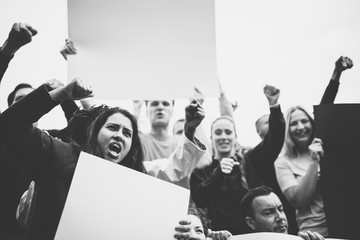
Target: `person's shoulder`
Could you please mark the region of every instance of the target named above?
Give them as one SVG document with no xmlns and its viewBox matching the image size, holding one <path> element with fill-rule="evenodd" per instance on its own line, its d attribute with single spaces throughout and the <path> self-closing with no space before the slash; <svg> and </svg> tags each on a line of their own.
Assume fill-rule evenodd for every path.
<svg viewBox="0 0 360 240">
<path fill-rule="evenodd" d="M 285 165 L 290 163 L 290 161 L 289 157 L 283 154 L 280 154 L 276 160 L 275 159 L 275 164 L 278 165 Z"/>
</svg>

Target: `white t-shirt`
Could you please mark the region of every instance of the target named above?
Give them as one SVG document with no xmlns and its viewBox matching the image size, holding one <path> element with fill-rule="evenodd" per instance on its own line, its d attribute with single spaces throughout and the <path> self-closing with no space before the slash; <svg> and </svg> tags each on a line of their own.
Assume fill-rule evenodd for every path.
<svg viewBox="0 0 360 240">
<path fill-rule="evenodd" d="M 290 159 L 285 156 L 280 156 L 275 162 L 275 168 L 277 180 L 282 191 L 284 192 L 291 187 L 297 186 L 305 175 L 311 163 L 311 159 L 307 157 L 297 157 Z M 321 186 L 320 181 L 317 181 L 316 190 L 315 195 L 311 203 L 307 209 L 297 209 L 297 220 L 300 231 L 304 231 L 308 230 L 319 233 L 324 236 L 328 236 L 324 206 L 321 191 Z M 318 171 L 318 179 L 320 179 L 320 167 Z"/>
</svg>

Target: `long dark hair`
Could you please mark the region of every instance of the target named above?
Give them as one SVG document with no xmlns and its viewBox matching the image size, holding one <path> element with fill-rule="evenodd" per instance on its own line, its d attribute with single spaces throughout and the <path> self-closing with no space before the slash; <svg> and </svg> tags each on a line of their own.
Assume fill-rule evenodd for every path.
<svg viewBox="0 0 360 240">
<path fill-rule="evenodd" d="M 138 132 L 138 128 L 136 118 L 132 114 L 125 110 L 117 107 L 107 109 L 99 114 L 92 122 L 88 127 L 87 136 L 87 140 L 83 150 L 88 153 L 101 157 L 101 153 L 97 139 L 99 132 L 109 117 L 118 112 L 128 118 L 131 122 L 133 130 L 132 141 L 131 147 L 128 153 L 125 157 L 119 164 L 130 168 L 138 171 L 144 173 L 146 172 L 143 164 L 143 160 L 144 156 L 141 143 Z"/>
</svg>

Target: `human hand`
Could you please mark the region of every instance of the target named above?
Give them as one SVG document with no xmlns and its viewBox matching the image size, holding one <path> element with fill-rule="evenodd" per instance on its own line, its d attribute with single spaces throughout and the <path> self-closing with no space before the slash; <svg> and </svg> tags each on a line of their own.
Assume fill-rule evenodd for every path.
<svg viewBox="0 0 360 240">
<path fill-rule="evenodd" d="M 235 111 L 238 107 L 238 102 L 237 101 L 233 101 L 235 102 L 231 103 L 233 110 L 234 113 Z"/>
<path fill-rule="evenodd" d="M 309 146 L 310 155 L 312 160 L 318 162 L 320 161 L 320 157 L 323 157 L 324 155 L 324 151 L 322 145 L 322 140 L 318 138 L 314 138 L 312 142 Z"/>
<path fill-rule="evenodd" d="M 194 87 L 194 95 L 191 99 L 190 97 L 190 103 L 193 100 L 197 100 L 202 106 L 203 104 L 205 100 L 204 101 L 204 96 L 203 94 L 198 88 Z"/>
<path fill-rule="evenodd" d="M 309 231 L 304 232 L 300 232 L 299 231 L 298 236 L 306 240 L 325 240 L 325 238 L 320 234 L 316 232 L 312 232 L 308 230 Z"/>
<path fill-rule="evenodd" d="M 232 171 L 234 166 L 239 166 L 240 164 L 240 163 L 236 161 L 231 158 L 222 158 L 220 162 L 221 171 L 225 174 L 230 174 Z"/>
<path fill-rule="evenodd" d="M 270 85 L 266 85 L 263 89 L 264 94 L 268 101 L 270 106 L 277 104 L 279 98 L 280 92 L 280 90 L 275 87 Z"/>
<path fill-rule="evenodd" d="M 20 48 L 33 40 L 31 38 L 37 34 L 37 30 L 35 29 L 30 25 L 26 23 L 14 23 L 11 30 L 10 31 L 7 39 L 1 49 L 1 51 L 2 51 L 8 55 L 11 56 Z"/>
<path fill-rule="evenodd" d="M 347 69 L 349 69 L 353 67 L 353 63 L 351 59 L 350 58 L 341 56 L 335 63 L 335 68 L 336 70 L 341 72 Z"/>
<path fill-rule="evenodd" d="M 196 128 L 198 127 L 204 118 L 205 117 L 205 113 L 203 108 L 201 104 L 196 100 L 192 100 L 189 105 L 185 108 L 185 120 L 184 129 L 185 135 L 188 139 L 193 140 Z"/>
<path fill-rule="evenodd" d="M 179 225 L 175 227 L 175 231 L 174 238 L 177 239 L 189 239 L 190 237 L 190 228 L 191 221 L 187 220 L 184 219 L 184 220 L 179 221 Z"/>
<path fill-rule="evenodd" d="M 64 85 L 63 83 L 56 79 L 50 79 L 46 81 L 46 84 L 53 89 L 60 88 L 58 87 L 63 87 Z"/>
<path fill-rule="evenodd" d="M 232 235 L 229 231 L 225 230 L 217 231 L 213 231 L 210 229 L 208 229 L 208 238 L 211 238 L 213 240 L 228 240 Z"/>
<path fill-rule="evenodd" d="M 60 51 L 61 55 L 66 59 L 64 60 L 67 60 L 67 56 L 70 55 L 74 55 L 78 52 L 77 51 L 72 40 L 66 39 L 65 42 L 65 44 Z"/>
<path fill-rule="evenodd" d="M 52 99 L 57 101 L 70 100 L 80 100 L 85 98 L 94 96 L 93 93 L 92 87 L 87 85 L 80 79 L 74 78 L 71 82 L 66 85 L 62 87 L 57 88 L 49 92 L 50 95 Z"/>
</svg>

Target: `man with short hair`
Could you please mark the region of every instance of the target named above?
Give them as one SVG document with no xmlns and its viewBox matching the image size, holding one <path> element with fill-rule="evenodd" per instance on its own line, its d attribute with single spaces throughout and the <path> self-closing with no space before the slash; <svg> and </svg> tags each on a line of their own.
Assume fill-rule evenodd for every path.
<svg viewBox="0 0 360 240">
<path fill-rule="evenodd" d="M 149 100 L 145 102 L 147 109 L 145 110 L 150 122 L 150 130 L 148 133 L 138 132 L 143 146 L 144 156 L 144 161 L 150 161 L 162 158 L 167 158 L 174 152 L 179 142 L 183 140 L 183 136 L 177 137 L 169 133 L 169 126 L 172 115 L 173 117 L 174 100 Z M 176 182 L 172 182 L 177 185 L 188 189 L 190 188 L 189 175 Z M 142 101 L 134 101 L 134 114 L 139 121 L 140 111 Z M 196 165 L 198 166 L 202 166 L 212 159 L 208 152 L 205 158 Z M 202 133 L 198 129 L 195 136 L 207 146 L 206 142 Z M 193 170 L 180 165 L 175 168 L 186 168 L 186 171 L 190 174 Z M 193 99 L 196 103 L 201 105 L 201 101 L 197 99 Z M 178 172 L 178 177 L 184 175 L 184 172 Z"/>
<path fill-rule="evenodd" d="M 274 232 L 288 234 L 288 224 L 286 215 L 283 209 L 282 203 L 278 197 L 273 191 L 272 188 L 265 186 L 261 186 L 252 189 L 247 192 L 243 198 L 240 205 L 242 213 L 245 218 L 246 224 L 250 227 L 253 232 Z M 304 239 L 319 240 L 324 240 L 325 238 L 316 232 L 307 231 L 305 232 L 299 232 L 298 235 Z"/>
<path fill-rule="evenodd" d="M 173 135 L 169 134 L 169 130 L 168 130 L 170 121 L 173 114 L 174 100 L 150 100 L 146 101 L 147 111 L 146 110 L 150 123 L 150 132 L 145 134 L 146 133 L 141 133 L 140 135 L 143 146 L 144 152 L 144 160 L 149 161 L 161 158 L 166 158 L 170 156 L 175 149 L 177 145 L 177 139 Z"/>
</svg>

